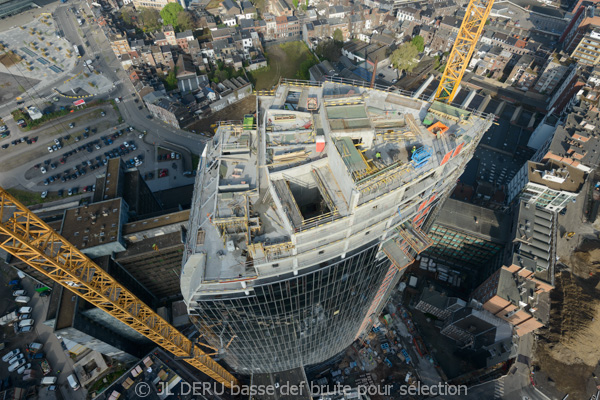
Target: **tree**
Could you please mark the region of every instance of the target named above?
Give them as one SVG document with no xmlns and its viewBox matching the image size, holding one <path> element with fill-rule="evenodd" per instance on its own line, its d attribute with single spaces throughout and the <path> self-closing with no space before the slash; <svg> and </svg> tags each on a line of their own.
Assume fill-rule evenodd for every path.
<svg viewBox="0 0 600 400">
<path fill-rule="evenodd" d="M 177 88 L 177 79 L 176 74 L 177 76 L 177 69 L 175 66 L 168 74 L 165 80 L 165 84 L 167 88 L 167 90 L 173 90 Z"/>
<path fill-rule="evenodd" d="M 336 28 L 333 34 L 333 39 L 338 42 L 344 42 L 343 35 L 342 31 L 338 28 L 337 30 Z"/>
<path fill-rule="evenodd" d="M 177 15 L 176 22 L 177 29 L 180 31 L 191 30 L 194 26 L 194 20 L 190 12 L 184 11 L 182 11 Z"/>
<path fill-rule="evenodd" d="M 315 50 L 315 52 L 319 58 L 328 60 L 333 62 L 337 62 L 341 55 L 342 42 L 337 42 L 333 40 L 321 40 Z"/>
<path fill-rule="evenodd" d="M 293 0 L 293 4 L 295 9 L 297 9 L 299 4 L 299 1 L 297 0 Z"/>
<path fill-rule="evenodd" d="M 132 25 L 132 18 L 130 13 L 128 10 L 124 10 L 121 14 L 121 18 L 124 22 L 124 23 L 128 25 Z"/>
<path fill-rule="evenodd" d="M 180 12 L 184 11 L 183 7 L 178 3 L 169 3 L 165 6 L 164 6 L 160 12 L 160 15 L 163 20 L 163 25 L 172 25 L 175 27 L 177 24 L 177 17 Z"/>
<path fill-rule="evenodd" d="M 154 32 L 160 29 L 160 24 L 158 21 L 160 16 L 159 12 L 155 9 L 149 8 L 142 8 L 140 13 L 141 25 L 144 32 Z"/>
<path fill-rule="evenodd" d="M 419 53 L 423 52 L 424 50 L 424 39 L 422 36 L 418 35 L 411 40 L 411 42 L 417 49 Z"/>
<path fill-rule="evenodd" d="M 390 60 L 394 67 L 400 70 L 405 70 L 408 72 L 412 71 L 417 64 L 418 63 L 414 60 L 418 55 L 418 50 L 416 46 L 410 42 L 406 42 L 399 46 L 391 55 Z"/>
</svg>

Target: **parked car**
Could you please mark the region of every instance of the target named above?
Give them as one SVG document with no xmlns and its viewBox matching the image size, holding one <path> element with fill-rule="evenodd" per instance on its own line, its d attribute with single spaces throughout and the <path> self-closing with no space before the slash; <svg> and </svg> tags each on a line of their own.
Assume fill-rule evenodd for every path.
<svg viewBox="0 0 600 400">
<path fill-rule="evenodd" d="M 32 307 L 22 307 L 18 309 L 17 313 L 20 314 L 30 314 L 32 311 Z"/>
<path fill-rule="evenodd" d="M 22 359 L 12 364 L 8 367 L 8 371 L 11 372 L 15 371 L 26 363 L 26 360 Z"/>
<path fill-rule="evenodd" d="M 31 332 L 33 330 L 33 326 L 25 326 L 27 327 L 18 328 L 16 332 L 16 333 L 21 334 L 19 333 L 24 333 Z"/>
<path fill-rule="evenodd" d="M 78 390 L 80 387 L 79 381 L 78 380 L 74 374 L 72 374 L 67 377 L 67 380 L 69 384 L 69 385 L 74 391 Z"/>
<path fill-rule="evenodd" d="M 20 296 L 16 298 L 15 297 L 15 302 L 23 304 L 26 304 L 31 300 L 30 297 L 26 296 Z"/>
<path fill-rule="evenodd" d="M 3 356 L 2 359 L 3 362 L 7 362 L 12 358 L 17 355 L 22 351 L 18 348 L 11 351 Z"/>
<path fill-rule="evenodd" d="M 27 296 L 27 291 L 25 290 L 15 290 L 13 293 L 14 298 L 15 297 L 22 296 Z"/>
<path fill-rule="evenodd" d="M 19 374 L 23 374 L 24 371 L 31 368 L 31 363 L 28 363 L 18 368 L 17 373 Z"/>
<path fill-rule="evenodd" d="M 21 328 L 24 327 L 28 326 L 32 326 L 34 324 L 34 320 L 32 319 L 25 319 L 20 321 L 18 326 Z"/>
<path fill-rule="evenodd" d="M 12 364 L 22 359 L 24 359 L 24 354 L 22 353 L 20 353 L 8 360 L 9 365 L 10 364 Z"/>
</svg>

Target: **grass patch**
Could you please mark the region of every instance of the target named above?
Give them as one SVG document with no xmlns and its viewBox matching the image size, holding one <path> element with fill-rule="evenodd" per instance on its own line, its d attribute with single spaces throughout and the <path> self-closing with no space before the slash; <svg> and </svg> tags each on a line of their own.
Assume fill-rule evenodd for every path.
<svg viewBox="0 0 600 400">
<path fill-rule="evenodd" d="M 198 155 L 192 153 L 192 171 L 198 170 L 197 169 L 197 168 L 199 164 L 200 158 Z"/>
<path fill-rule="evenodd" d="M 252 79 L 255 83 L 255 90 L 270 89 L 277 84 L 280 78 L 303 79 L 309 79 L 308 69 L 318 62 L 314 56 L 309 50 L 305 43 L 300 41 L 294 41 L 272 46 L 267 49 L 267 57 L 268 67 L 250 72 Z"/>
<path fill-rule="evenodd" d="M 37 192 L 32 192 L 24 190 L 14 189 L 7 189 L 7 192 L 13 196 L 19 201 L 25 205 L 29 206 L 57 200 L 63 198 L 57 195 L 57 192 L 49 192 L 47 197 L 44 199 L 41 198 L 41 193 Z"/>
<path fill-rule="evenodd" d="M 97 395 L 101 393 L 105 389 L 110 386 L 113 382 L 123 375 L 127 371 L 123 368 L 108 374 L 103 377 L 101 377 L 89 388 L 88 392 L 91 394 L 95 393 Z M 106 382 L 103 381 L 106 380 Z"/>
</svg>

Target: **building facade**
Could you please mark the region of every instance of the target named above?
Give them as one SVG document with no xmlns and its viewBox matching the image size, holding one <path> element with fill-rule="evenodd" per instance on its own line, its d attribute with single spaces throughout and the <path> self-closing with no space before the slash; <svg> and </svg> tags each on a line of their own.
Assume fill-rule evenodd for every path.
<svg viewBox="0 0 600 400">
<path fill-rule="evenodd" d="M 222 352 L 226 363 L 241 374 L 275 372 L 323 362 L 341 352 L 372 326 L 403 271 L 432 242 L 422 231 L 439 205 L 450 193 L 480 139 L 492 122 L 487 116 L 469 114 L 451 106 L 423 102 L 406 97 L 348 85 L 326 83 L 303 88 L 280 84 L 277 96 L 259 96 L 257 109 L 261 118 L 255 127 L 250 123 L 220 126 L 213 141 L 207 143 L 198 172 L 183 263 L 181 287 L 191 320 L 204 331 L 209 330 L 206 340 Z M 384 142 L 374 133 L 380 124 L 402 126 L 416 134 L 408 143 Z M 435 136 L 419 119 L 425 108 L 458 135 Z M 285 104 L 290 97 L 299 99 L 293 111 Z M 376 109 L 387 110 L 395 106 L 394 112 L 378 113 Z"/>
</svg>

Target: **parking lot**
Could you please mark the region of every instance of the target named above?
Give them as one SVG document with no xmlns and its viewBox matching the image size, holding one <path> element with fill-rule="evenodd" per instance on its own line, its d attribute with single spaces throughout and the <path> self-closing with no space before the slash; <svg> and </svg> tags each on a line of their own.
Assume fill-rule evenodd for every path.
<svg viewBox="0 0 600 400">
<path fill-rule="evenodd" d="M 9 137 L 0 140 L 0 172 L 14 175 L 20 186 L 38 192 L 44 197 L 49 194 L 65 196 L 94 190 L 94 186 L 97 175 L 104 173 L 104 167 L 110 158 L 121 157 L 128 168 L 138 168 L 152 190 L 155 191 L 193 183 L 193 176 L 189 173 L 183 174 L 191 168 L 191 156 L 189 152 L 182 154 L 187 149 L 171 146 L 158 138 L 152 133 L 146 134 L 126 124 L 119 124 L 117 115 L 109 104 L 83 111 L 81 115 L 71 114 L 49 123 L 48 125 L 34 131 L 24 132 L 17 125 L 17 121 L 7 121 L 11 133 Z M 23 142 L 18 144 L 10 144 L 16 141 Z"/>
<path fill-rule="evenodd" d="M 21 279 L 19 283 L 31 299 L 28 304 L 17 304 L 13 295 L 13 286 L 7 284 L 14 279 L 18 279 L 17 273 L 13 268 L 3 265 L 0 269 L 0 317 L 23 306 L 32 307 L 32 312 L 30 318 L 34 320 L 33 328 L 30 332 L 15 334 L 13 324 L 0 326 L 1 335 L 6 348 L 0 351 L 0 357 L 18 348 L 24 356 L 24 365 L 31 364 L 29 368 L 32 372 L 18 374 L 18 370 L 9 372 L 9 365 L 5 362 L 0 361 L 0 376 L 2 381 L 3 391 L 6 387 L 18 387 L 36 394 L 31 398 L 42 399 L 85 399 L 87 393 L 84 388 L 74 392 L 68 385 L 67 376 L 73 373 L 73 361 L 60 340 L 55 336 L 51 327 L 43 324 L 46 317 L 50 296 L 41 297 L 35 290 L 37 283 L 29 278 Z M 44 359 L 51 370 L 45 376 L 58 378 L 55 391 L 49 391 L 47 386 L 41 386 L 40 382 L 44 376 L 42 366 Z M 31 351 L 27 351 L 28 345 L 32 343 L 41 343 L 43 346 L 37 354 L 38 359 Z M 32 377 L 24 380 L 28 376 Z"/>
</svg>

